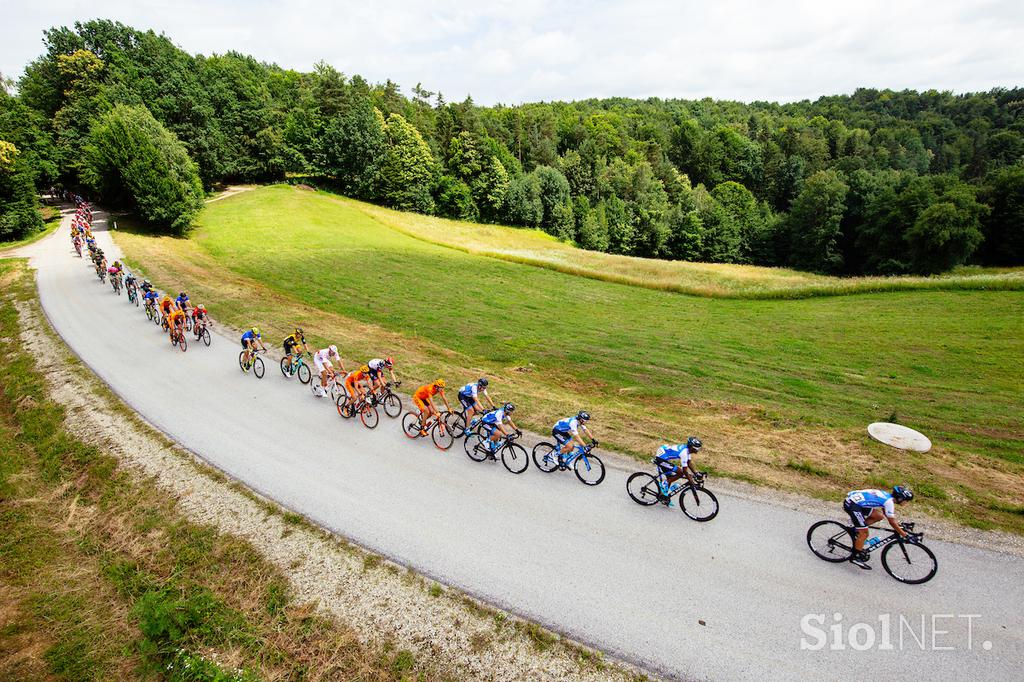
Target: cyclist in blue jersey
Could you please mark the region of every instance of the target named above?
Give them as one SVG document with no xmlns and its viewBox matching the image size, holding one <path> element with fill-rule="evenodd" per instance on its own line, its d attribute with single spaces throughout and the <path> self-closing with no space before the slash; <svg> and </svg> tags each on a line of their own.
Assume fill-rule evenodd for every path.
<svg viewBox="0 0 1024 682">
<path fill-rule="evenodd" d="M 916 536 L 908 533 L 902 528 L 896 518 L 895 511 L 895 504 L 903 504 L 913 499 L 913 492 L 908 488 L 901 485 L 895 485 L 890 493 L 875 489 L 868 489 L 851 491 L 844 500 L 843 507 L 851 519 L 856 530 L 854 541 L 854 551 L 850 558 L 851 562 L 863 569 L 870 570 L 871 566 L 867 563 L 870 557 L 869 553 L 862 551 L 868 535 L 868 526 L 885 518 L 895 532 L 903 538 L 916 543 Z"/>
<path fill-rule="evenodd" d="M 184 312 L 188 313 L 189 311 L 190 300 L 185 291 L 181 291 L 174 302 L 178 309 L 182 310 Z"/>
<path fill-rule="evenodd" d="M 150 285 L 150 289 L 146 290 L 143 296 L 144 303 L 147 305 L 151 305 L 156 308 L 159 295 L 157 291 Z M 146 281 L 145 284 L 149 284 Z"/>
<path fill-rule="evenodd" d="M 565 418 L 557 422 L 552 429 L 552 435 L 555 439 L 558 446 L 558 465 L 564 464 L 563 455 L 569 453 L 576 444 L 585 447 L 587 444 L 580 434 L 581 429 L 596 447 L 598 443 L 586 425 L 591 418 L 588 412 L 582 410 L 574 416 Z"/>
<path fill-rule="evenodd" d="M 668 496 L 675 492 L 679 486 L 674 483 L 684 475 L 691 484 L 699 482 L 702 478 L 700 473 L 694 469 L 693 455 L 702 447 L 702 443 L 698 438 L 690 436 L 685 444 L 669 445 L 663 445 L 658 449 L 654 462 L 663 476 L 660 485 L 662 494 Z"/>
<path fill-rule="evenodd" d="M 252 327 L 243 334 L 241 338 L 241 343 L 244 350 L 244 356 L 243 363 L 247 368 L 251 358 L 252 353 L 258 346 L 264 350 L 267 350 L 262 341 L 260 331 L 258 327 Z"/>
<path fill-rule="evenodd" d="M 472 417 L 478 412 L 484 413 L 485 409 L 480 401 L 479 396 L 482 393 L 493 410 L 496 406 L 487 391 L 488 380 L 482 376 L 477 382 L 468 383 L 459 390 L 458 398 L 464 410 L 465 422 L 464 435 L 469 436 L 471 432 L 470 427 Z"/>
<path fill-rule="evenodd" d="M 514 403 L 509 402 L 505 402 L 501 407 L 485 414 L 481 421 L 482 424 L 487 433 L 488 439 L 488 448 L 493 453 L 498 445 L 499 439 L 503 436 L 507 436 L 513 433 L 521 434 L 521 432 L 512 420 L 510 415 L 515 409 Z M 506 423 L 510 425 L 512 430 L 507 429 L 505 425 Z"/>
</svg>

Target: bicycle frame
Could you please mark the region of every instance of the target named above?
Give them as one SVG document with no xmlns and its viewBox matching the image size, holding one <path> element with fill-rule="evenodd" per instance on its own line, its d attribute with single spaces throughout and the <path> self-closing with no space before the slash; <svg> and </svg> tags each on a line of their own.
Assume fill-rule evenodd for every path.
<svg viewBox="0 0 1024 682">
<path fill-rule="evenodd" d="M 888 532 L 889 536 L 881 540 L 870 547 L 865 547 L 863 551 L 871 553 L 881 549 L 894 542 L 898 542 L 902 545 L 905 541 L 894 529 L 870 525 L 866 529 L 884 532 Z M 842 524 L 847 531 L 843 534 L 837 534 L 828 540 L 830 543 L 844 550 L 854 551 L 852 539 L 856 536 L 857 529 L 852 526 Z M 837 540 L 843 535 L 850 538 L 852 542 L 848 545 L 842 544 Z M 900 525 L 909 533 L 914 529 L 914 523 L 904 523 Z"/>
</svg>

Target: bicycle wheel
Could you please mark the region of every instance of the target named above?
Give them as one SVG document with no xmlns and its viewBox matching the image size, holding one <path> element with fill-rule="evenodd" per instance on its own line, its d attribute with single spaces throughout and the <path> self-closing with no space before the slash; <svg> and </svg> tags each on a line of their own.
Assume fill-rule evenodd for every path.
<svg viewBox="0 0 1024 682">
<path fill-rule="evenodd" d="M 681 491 L 678 498 L 680 510 L 688 517 L 694 521 L 705 522 L 712 520 L 717 514 L 719 510 L 718 500 L 714 494 L 703 488 L 697 488 L 687 485 Z"/>
<path fill-rule="evenodd" d="M 202 330 L 202 340 L 204 344 L 208 347 L 210 346 L 212 341 L 212 337 L 208 329 L 204 327 Z"/>
<path fill-rule="evenodd" d="M 502 450 L 502 463 L 509 472 L 515 474 L 521 474 L 528 468 L 529 462 L 529 458 L 524 447 L 515 443 L 506 443 Z"/>
<path fill-rule="evenodd" d="M 837 563 L 849 560 L 853 552 L 853 536 L 852 529 L 839 522 L 827 520 L 814 523 L 809 529 L 806 537 L 808 546 L 817 557 L 828 562 Z"/>
<path fill-rule="evenodd" d="M 375 428 L 379 422 L 379 414 L 377 409 L 373 406 L 365 403 L 360 411 L 360 419 L 364 426 L 369 429 Z"/>
<path fill-rule="evenodd" d="M 605 476 L 605 469 L 603 464 L 597 456 L 590 454 L 586 454 L 577 458 L 574 464 L 574 470 L 578 479 L 585 484 L 591 486 L 595 486 L 601 483 Z"/>
<path fill-rule="evenodd" d="M 282 374 L 285 378 L 289 378 L 293 375 L 290 370 L 289 365 L 286 361 L 289 357 L 287 355 L 280 360 L 279 367 Z"/>
<path fill-rule="evenodd" d="M 882 550 L 881 559 L 883 567 L 890 576 L 899 581 L 906 584 L 922 584 L 932 579 L 938 571 L 937 559 L 930 549 L 923 545 L 897 541 L 891 543 Z"/>
<path fill-rule="evenodd" d="M 435 446 L 441 450 L 446 451 L 452 447 L 454 440 L 452 433 L 448 428 L 444 426 L 443 421 L 440 420 L 435 423 L 431 429 L 431 438 Z"/>
<path fill-rule="evenodd" d="M 645 472 L 636 472 L 627 479 L 626 485 L 627 493 L 634 502 L 643 506 L 650 506 L 658 502 L 659 498 L 660 488 L 656 476 L 650 474 Z"/>
<path fill-rule="evenodd" d="M 386 415 L 391 418 L 396 418 L 401 414 L 402 408 L 402 403 L 400 398 L 395 394 L 388 391 L 381 402 Z"/>
<path fill-rule="evenodd" d="M 145 310 L 148 321 L 153 319 L 153 312 L 149 306 L 147 306 Z"/>
<path fill-rule="evenodd" d="M 550 473 L 558 468 L 556 449 L 551 443 L 541 442 L 534 446 L 532 453 L 532 458 L 537 468 L 546 473 Z"/>
<path fill-rule="evenodd" d="M 244 358 L 245 356 L 245 351 L 240 351 L 238 358 L 238 363 L 240 368 L 243 372 L 246 370 Z"/>
<path fill-rule="evenodd" d="M 462 413 L 451 412 L 446 415 L 446 425 L 455 439 L 462 438 L 464 437 L 465 424 L 465 415 Z"/>
<path fill-rule="evenodd" d="M 488 454 L 484 440 L 481 436 L 474 434 L 464 439 L 464 449 L 468 457 L 474 461 L 479 462 L 486 461 Z"/>
<path fill-rule="evenodd" d="M 257 378 L 262 379 L 264 375 L 265 371 L 265 366 L 262 358 L 257 356 L 253 362 L 253 369 L 254 373 Z"/>
<path fill-rule="evenodd" d="M 186 337 L 183 331 L 178 337 L 178 345 L 181 349 L 183 353 L 187 351 L 187 342 Z"/>
<path fill-rule="evenodd" d="M 412 412 L 406 412 L 402 419 L 403 433 L 408 437 L 412 439 L 418 438 L 421 436 L 420 429 L 421 429 L 419 417 L 418 415 Z"/>
<path fill-rule="evenodd" d="M 301 383 L 308 384 L 311 380 L 311 371 L 308 365 L 303 362 L 299 367 L 297 371 L 298 377 Z"/>
</svg>

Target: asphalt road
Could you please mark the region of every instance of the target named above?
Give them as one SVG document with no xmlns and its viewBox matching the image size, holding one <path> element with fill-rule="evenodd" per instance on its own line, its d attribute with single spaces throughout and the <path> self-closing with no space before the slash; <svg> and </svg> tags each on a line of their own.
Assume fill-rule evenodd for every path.
<svg viewBox="0 0 1024 682">
<path fill-rule="evenodd" d="M 183 354 L 135 307 L 113 293 L 69 247 L 68 220 L 54 235 L 24 250 L 38 270 L 39 293 L 45 313 L 64 340 L 113 390 L 157 427 L 214 466 L 321 525 L 436 579 L 661 675 L 685 679 L 837 679 L 865 675 L 911 679 L 1020 679 L 1024 652 L 1024 561 L 1008 555 L 927 539 L 940 561 L 939 575 L 925 586 L 906 586 L 891 579 L 873 557 L 874 571 L 822 562 L 810 554 L 803 539 L 814 515 L 719 494 L 722 513 L 709 524 L 691 522 L 676 509 L 639 507 L 625 495 L 626 472 L 612 468 L 598 488 L 585 487 L 569 472 L 546 475 L 533 468 L 515 477 L 498 464 L 471 462 L 457 446 L 444 454 L 426 442 L 406 440 L 398 423 L 383 417 L 376 431 L 339 418 L 331 403 L 316 399 L 296 380 L 284 380 L 271 358 L 262 381 L 238 371 L 239 340 L 215 334 L 211 348 L 193 344 Z M 117 252 L 100 220 L 98 238 L 108 254 Z"/>
</svg>

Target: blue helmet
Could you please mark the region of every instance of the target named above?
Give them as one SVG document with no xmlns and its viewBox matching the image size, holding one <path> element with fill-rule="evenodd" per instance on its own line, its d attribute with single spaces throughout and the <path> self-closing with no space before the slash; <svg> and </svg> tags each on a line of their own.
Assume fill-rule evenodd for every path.
<svg viewBox="0 0 1024 682">
<path fill-rule="evenodd" d="M 686 445 L 688 451 L 692 452 L 696 452 L 702 448 L 702 442 L 697 438 L 692 436 L 688 438 Z"/>
<path fill-rule="evenodd" d="M 895 485 L 892 490 L 892 497 L 898 502 L 906 502 L 912 500 L 914 496 L 912 491 L 907 487 L 900 485 Z"/>
</svg>

